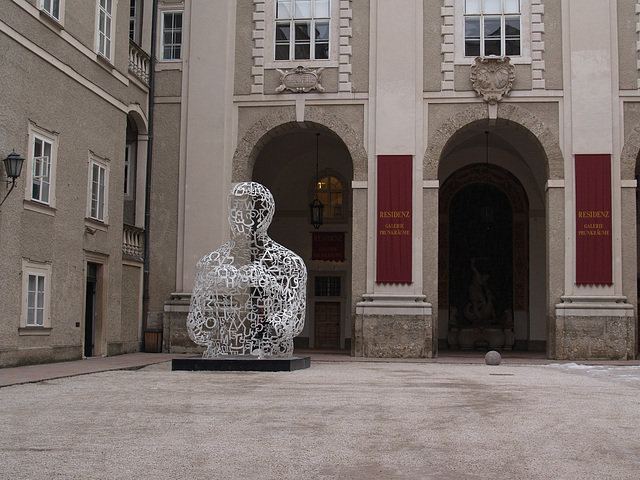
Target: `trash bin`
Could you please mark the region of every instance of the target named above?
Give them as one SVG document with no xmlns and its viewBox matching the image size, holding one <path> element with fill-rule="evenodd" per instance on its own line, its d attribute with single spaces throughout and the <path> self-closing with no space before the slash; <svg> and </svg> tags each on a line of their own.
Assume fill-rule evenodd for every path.
<svg viewBox="0 0 640 480">
<path fill-rule="evenodd" d="M 145 330 L 144 339 L 144 348 L 146 353 L 162 353 L 162 330 Z"/>
</svg>

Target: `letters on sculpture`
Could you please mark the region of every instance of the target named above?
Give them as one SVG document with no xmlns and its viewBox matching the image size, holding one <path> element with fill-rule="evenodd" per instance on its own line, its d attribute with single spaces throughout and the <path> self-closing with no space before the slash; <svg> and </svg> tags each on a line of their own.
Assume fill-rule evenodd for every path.
<svg viewBox="0 0 640 480">
<path fill-rule="evenodd" d="M 275 211 L 275 201 L 267 188 L 257 182 L 244 182 L 235 186 L 228 195 L 229 222 L 231 227 L 231 239 L 221 247 L 201 259 L 196 266 L 195 283 L 187 325 L 190 338 L 198 345 L 206 347 L 203 357 L 210 358 L 225 355 L 249 355 L 287 357 L 293 354 L 293 338 L 302 331 L 305 316 L 307 272 L 303 260 L 293 252 L 272 240 L 266 233 Z"/>
</svg>

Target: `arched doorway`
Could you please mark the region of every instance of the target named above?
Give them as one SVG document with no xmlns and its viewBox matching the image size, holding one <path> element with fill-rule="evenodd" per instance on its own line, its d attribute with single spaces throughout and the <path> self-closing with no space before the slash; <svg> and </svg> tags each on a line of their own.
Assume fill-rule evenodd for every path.
<svg viewBox="0 0 640 480">
<path fill-rule="evenodd" d="M 438 344 L 440 350 L 465 348 L 483 350 L 490 348 L 545 351 L 547 337 L 547 237 L 546 200 L 547 162 L 539 143 L 526 129 L 512 123 L 500 121 L 490 125 L 481 120 L 460 128 L 444 146 L 438 168 L 439 188 L 438 253 Z"/>
<path fill-rule="evenodd" d="M 446 180 L 441 190 L 439 220 L 440 241 L 439 270 L 439 291 L 440 309 L 447 312 L 446 348 L 457 349 L 494 348 L 513 349 L 518 331 L 519 342 L 529 340 L 524 335 L 529 329 L 523 318 L 516 318 L 513 312 L 528 312 L 528 261 L 529 243 L 528 226 L 529 210 L 526 194 L 520 182 L 505 169 L 491 165 L 474 164 L 460 169 Z"/>
<path fill-rule="evenodd" d="M 276 212 L 268 233 L 274 240 L 292 250 L 302 257 L 308 269 L 307 307 L 304 330 L 295 340 L 297 348 L 349 349 L 351 339 L 351 272 L 352 204 L 351 181 L 353 177 L 353 163 L 349 151 L 339 136 L 321 125 L 310 122 L 303 124 L 288 124 L 286 129 L 279 126 L 265 135 L 261 140 L 251 176 L 252 180 L 263 184 L 273 193 L 276 204 Z M 323 224 L 316 230 L 310 223 L 309 204 L 315 199 L 316 191 L 320 200 L 325 204 Z"/>
</svg>

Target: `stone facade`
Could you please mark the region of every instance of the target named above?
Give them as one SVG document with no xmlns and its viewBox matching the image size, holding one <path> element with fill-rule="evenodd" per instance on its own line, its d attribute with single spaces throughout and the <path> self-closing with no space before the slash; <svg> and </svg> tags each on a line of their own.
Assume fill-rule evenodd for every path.
<svg viewBox="0 0 640 480">
<path fill-rule="evenodd" d="M 0 360 L 6 364 L 82 357 L 85 303 L 76 293 L 85 289 L 88 264 L 96 265 L 102 277 L 96 298 L 102 309 L 99 354 L 115 354 L 140 348 L 144 328 L 162 330 L 165 351 L 198 351 L 186 335 L 186 319 L 196 261 L 229 239 L 225 198 L 234 183 L 251 180 L 263 183 L 275 194 L 276 212 L 269 236 L 304 258 L 309 274 L 306 326 L 298 343 L 312 347 L 350 349 L 353 356 L 432 357 L 451 347 L 449 333 L 466 321 L 468 329 L 506 324 L 515 349 L 546 350 L 548 358 L 569 359 L 594 358 L 627 359 L 638 356 L 637 285 L 638 278 L 636 181 L 640 148 L 640 113 L 638 32 L 640 1 L 521 0 L 519 12 L 505 12 L 500 21 L 519 20 L 518 47 L 508 51 L 510 91 L 490 102 L 475 91 L 472 69 L 478 55 L 465 32 L 465 22 L 476 22 L 462 0 L 378 0 L 367 2 L 332 0 L 316 17 L 293 20 L 278 12 L 276 0 L 158 0 L 156 40 L 151 41 L 152 1 L 141 1 L 139 50 L 127 45 L 127 7 L 117 1 L 112 63 L 95 54 L 95 4 L 78 0 L 64 0 L 63 28 L 42 12 L 39 1 L 12 0 L 1 5 L 0 43 L 9 67 L 0 74 L 9 121 L 2 126 L 0 153 L 28 152 L 28 127 L 59 138 L 55 209 L 35 208 L 25 188 L 9 197 L 0 214 L 0 246 L 7 317 L 0 325 Z M 585 286 L 576 280 L 576 154 L 611 155 L 612 282 Z M 378 251 L 378 158 L 387 155 L 411 156 L 411 282 L 397 285 L 377 282 L 377 265 L 385 260 Z M 51 267 L 52 286 L 51 303 L 51 328 L 46 335 L 19 334 L 23 295 L 19 280 L 25 261 Z M 86 219 L 87 181 L 89 154 L 109 164 L 109 227 Z M 453 239 L 441 227 L 455 223 L 444 192 L 455 180 L 459 192 L 475 192 L 464 212 L 470 225 Z M 314 233 L 334 233 L 344 237 L 344 261 L 319 260 L 313 249 Z M 299 92 L 280 88 L 282 73 L 300 68 L 319 73 L 321 87 Z M 165 15 L 181 14 L 180 54 L 169 59 L 164 55 Z M 142 275 L 141 251 L 123 258 L 123 230 L 148 236 L 148 276 Z M 309 224 L 309 205 L 317 192 L 316 176 L 327 183 L 325 222 L 317 231 Z M 120 187 L 125 169 L 124 146 L 136 144 L 135 192 L 124 197 Z M 491 248 L 496 231 L 507 232 L 508 266 L 495 264 Z M 157 50 L 152 93 L 140 68 L 154 45 Z M 486 318 L 470 315 L 468 305 L 477 300 L 480 288 Z M 295 23 L 308 22 L 313 40 L 296 39 Z M 507 207 L 503 200 L 516 198 L 508 188 L 521 191 L 522 208 Z M 471 264 L 485 262 L 474 285 Z M 498 219 L 490 216 L 495 206 L 511 212 Z M 59 97 L 42 94 L 56 84 Z M 55 243 L 41 241 L 42 228 Z M 483 219 L 470 213 L 482 205 Z"/>
<path fill-rule="evenodd" d="M 112 17 L 111 43 L 96 44 L 98 3 L 79 0 L 62 0 L 60 10 L 46 11 L 42 1 L 8 1 L 0 4 L 0 46 L 4 72 L 0 76 L 3 117 L 0 128 L 0 153 L 4 159 L 14 148 L 25 160 L 20 178 L 0 209 L 1 288 L 4 293 L 0 323 L 0 367 L 76 359 L 84 356 L 121 354 L 140 350 L 142 339 L 142 274 L 144 243 L 143 216 L 136 217 L 136 201 L 132 201 L 125 225 L 125 203 L 135 196 L 135 178 L 126 197 L 122 187 L 125 176 L 125 149 L 128 143 L 136 145 L 139 158 L 128 158 L 127 169 L 145 168 L 149 63 L 141 45 L 128 43 L 129 2 L 113 2 L 112 10 L 104 13 Z M 104 197 L 93 197 L 92 171 L 96 164 L 103 168 Z M 35 161 L 49 163 L 48 172 L 39 180 L 33 165 Z M 52 145 L 52 149 L 38 150 L 41 140 Z M 8 192 L 2 182 L 0 190 L 3 199 Z M 149 50 L 150 30 L 143 45 Z M 41 182 L 49 184 L 48 190 L 39 190 Z M 127 122 L 136 129 L 127 133 Z M 139 14 L 150 16 L 151 8 Z M 144 201 L 143 191 L 137 198 Z M 144 175 L 138 178 L 144 186 Z M 36 294 L 28 294 L 34 286 Z"/>
</svg>

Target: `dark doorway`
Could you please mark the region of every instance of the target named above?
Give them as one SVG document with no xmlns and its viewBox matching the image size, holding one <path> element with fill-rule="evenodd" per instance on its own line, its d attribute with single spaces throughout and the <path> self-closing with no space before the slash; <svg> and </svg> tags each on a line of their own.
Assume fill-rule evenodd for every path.
<svg viewBox="0 0 640 480">
<path fill-rule="evenodd" d="M 458 310 L 456 317 L 458 328 L 483 328 L 501 323 L 505 315 L 511 316 L 513 309 L 513 213 L 509 199 L 499 188 L 485 183 L 474 183 L 460 190 L 452 199 L 450 211 L 450 241 L 449 282 L 450 301 L 449 308 Z"/>
<path fill-rule="evenodd" d="M 90 357 L 95 355 L 96 308 L 96 293 L 98 264 L 88 262 L 87 265 L 86 291 L 85 324 L 84 349 L 84 357 Z"/>
</svg>

